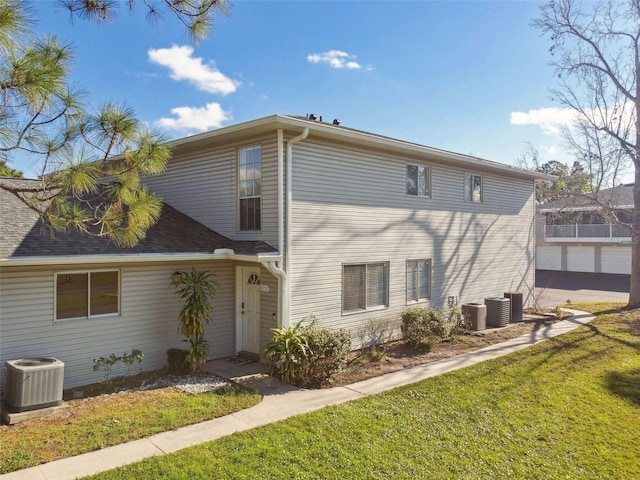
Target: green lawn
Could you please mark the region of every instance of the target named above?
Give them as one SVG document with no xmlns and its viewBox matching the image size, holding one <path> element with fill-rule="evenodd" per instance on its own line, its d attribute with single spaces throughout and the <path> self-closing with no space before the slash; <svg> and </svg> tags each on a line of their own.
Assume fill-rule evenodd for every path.
<svg viewBox="0 0 640 480">
<path fill-rule="evenodd" d="M 640 309 L 630 312 L 603 313 L 591 324 L 523 351 L 383 394 L 325 409 L 164 456 L 151 459 L 92 477 L 99 479 L 239 479 L 246 478 L 319 479 L 406 479 L 429 478 L 482 479 L 640 479 Z M 571 305 L 575 308 L 590 308 L 583 305 Z M 610 306 L 595 305 L 596 310 Z"/>
<path fill-rule="evenodd" d="M 229 414 L 249 407 L 259 402 L 261 397 L 258 393 L 227 387 L 214 391 L 195 395 L 176 391 L 148 391 L 138 395 L 117 395 L 109 397 L 107 401 L 94 403 L 80 414 L 69 417 L 51 417 L 12 426 L 0 426 L 0 474 L 26 468 L 57 459 L 73 456 L 152 435 Z"/>
</svg>

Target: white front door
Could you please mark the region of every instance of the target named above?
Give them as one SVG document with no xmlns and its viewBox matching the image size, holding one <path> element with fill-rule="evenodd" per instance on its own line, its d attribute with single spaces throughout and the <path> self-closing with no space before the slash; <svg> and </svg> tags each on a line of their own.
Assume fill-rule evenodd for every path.
<svg viewBox="0 0 640 480">
<path fill-rule="evenodd" d="M 237 284 L 239 288 L 237 298 L 239 303 L 238 308 L 238 315 L 236 332 L 237 336 L 236 346 L 238 351 L 242 351 L 259 354 L 260 352 L 260 267 L 237 267 Z"/>
</svg>

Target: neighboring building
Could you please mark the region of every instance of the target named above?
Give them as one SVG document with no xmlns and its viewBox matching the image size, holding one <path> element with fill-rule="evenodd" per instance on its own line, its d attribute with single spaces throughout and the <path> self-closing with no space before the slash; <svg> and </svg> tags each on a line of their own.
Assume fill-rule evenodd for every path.
<svg viewBox="0 0 640 480">
<path fill-rule="evenodd" d="M 633 184 L 602 190 L 596 194 L 574 196 L 538 206 L 536 261 L 536 268 L 542 270 L 631 274 L 631 213 L 633 209 Z M 608 214 L 602 204 L 614 210 L 617 222 Z"/>
<path fill-rule="evenodd" d="M 180 303 L 170 286 L 172 273 L 195 267 L 213 272 L 220 286 L 214 305 L 214 322 L 206 331 L 212 346 L 212 359 L 243 352 L 261 354 L 274 326 L 295 324 L 313 313 L 324 327 L 348 329 L 355 338 L 369 320 L 398 318 L 407 306 L 477 301 L 509 291 L 521 291 L 529 304 L 534 283 L 534 180 L 550 177 L 501 164 L 300 117 L 276 115 L 174 141 L 174 153 L 165 173 L 144 180 L 166 203 L 161 219 L 136 248 L 117 248 L 100 239 L 59 234 L 51 241 L 35 215 L 0 189 L 1 259 L 0 297 L 1 361 L 32 356 L 54 356 L 66 362 L 65 387 L 96 381 L 100 376 L 92 371 L 93 358 L 140 349 L 146 354 L 142 366 L 150 370 L 165 365 L 167 348 L 183 346 L 176 327 Z M 79 289 L 88 297 L 82 312 L 64 308 L 64 297 Z M 93 298 L 106 294 L 112 298 L 104 304 Z"/>
</svg>

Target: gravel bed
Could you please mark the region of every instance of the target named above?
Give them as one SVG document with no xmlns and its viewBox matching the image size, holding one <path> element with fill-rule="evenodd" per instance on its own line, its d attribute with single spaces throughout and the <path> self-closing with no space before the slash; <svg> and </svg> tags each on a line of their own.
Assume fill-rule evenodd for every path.
<svg viewBox="0 0 640 480">
<path fill-rule="evenodd" d="M 230 385 L 228 382 L 221 378 L 214 375 L 199 375 L 195 376 L 173 376 L 166 378 L 161 381 L 157 381 L 150 384 L 145 384 L 141 389 L 149 389 L 161 387 L 174 387 L 184 392 L 194 394 L 207 392 Z"/>
</svg>

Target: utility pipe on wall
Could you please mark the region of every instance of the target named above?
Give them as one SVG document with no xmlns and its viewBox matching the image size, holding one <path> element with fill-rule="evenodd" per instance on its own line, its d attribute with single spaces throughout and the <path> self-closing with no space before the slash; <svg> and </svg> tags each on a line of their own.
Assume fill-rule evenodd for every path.
<svg viewBox="0 0 640 480">
<path fill-rule="evenodd" d="M 280 228 L 280 240 L 284 235 L 284 268 L 279 271 L 283 271 L 284 275 L 280 275 L 281 283 L 281 290 L 280 294 L 281 302 L 281 313 L 280 322 L 281 326 L 286 327 L 290 326 L 290 313 L 291 301 L 290 292 L 291 260 L 291 251 L 292 195 L 292 157 L 293 145 L 307 138 L 309 132 L 309 128 L 305 128 L 301 134 L 291 139 L 287 142 L 286 153 L 286 179 L 284 187 L 285 197 L 284 203 L 285 216 L 286 220 L 283 224 L 283 217 L 281 212 L 279 224 Z M 279 248 L 282 255 L 282 243 Z M 279 165 L 279 174 L 281 168 Z"/>
</svg>

